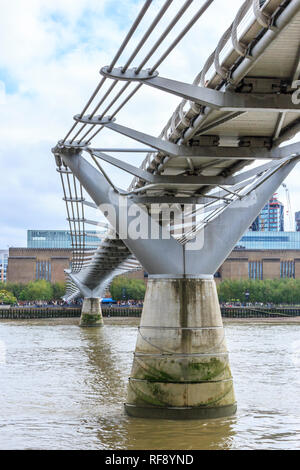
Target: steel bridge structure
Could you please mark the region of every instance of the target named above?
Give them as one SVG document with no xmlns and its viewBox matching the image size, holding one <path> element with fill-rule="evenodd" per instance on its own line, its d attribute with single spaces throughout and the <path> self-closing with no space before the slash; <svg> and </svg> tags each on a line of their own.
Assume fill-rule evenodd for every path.
<svg viewBox="0 0 300 470">
<path fill-rule="evenodd" d="M 126 410 L 130 415 L 182 419 L 225 416 L 235 413 L 236 405 L 223 327 L 213 275 L 272 195 L 300 160 L 300 142 L 288 143 L 300 130 L 300 0 L 247 0 L 241 3 L 240 8 L 192 83 L 161 76 L 159 69 L 195 25 L 204 21 L 207 11 L 214 7 L 214 0 L 158 1 L 146 0 L 119 49 L 110 64 L 101 68 L 99 83 L 80 113 L 75 115 L 72 127 L 52 150 L 62 182 L 68 220 L 73 236 L 73 268 L 67 272 L 69 281 L 66 298 L 85 297 L 80 325 L 103 325 L 99 300 L 115 275 L 143 266 L 149 277 L 128 392 Z M 148 87 L 178 97 L 179 103 L 159 135 L 155 136 L 143 129 L 132 127 L 118 119 L 118 114 Z M 98 210 L 107 218 L 106 234 L 95 251 L 84 245 L 86 224 L 102 225 Z M 118 134 L 129 140 L 128 146 L 107 148 L 100 144 L 102 130 L 111 131 L 111 142 Z M 126 191 L 116 184 L 107 168 L 117 168 L 133 178 Z M 140 166 L 128 163 L 130 156 L 145 155 Z M 95 217 L 89 220 L 85 214 L 86 209 L 95 211 Z M 199 28 L 199 50 L 201 46 L 201 29 Z"/>
</svg>

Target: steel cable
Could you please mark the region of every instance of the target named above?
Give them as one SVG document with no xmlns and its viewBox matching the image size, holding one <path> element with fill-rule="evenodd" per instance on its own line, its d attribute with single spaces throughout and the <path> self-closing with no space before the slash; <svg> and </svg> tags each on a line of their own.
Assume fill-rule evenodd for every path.
<svg viewBox="0 0 300 470">
<path fill-rule="evenodd" d="M 109 67 L 110 72 L 114 66 L 121 55 L 123 51 L 139 25 L 151 4 L 153 0 L 146 0 L 146 1 L 142 9 L 133 24 L 116 54 Z M 106 80 L 106 77 L 103 77 L 90 98 L 84 108 L 80 114 L 80 117 L 82 117 L 100 90 Z M 62 142 L 64 143 L 71 133 L 75 128 L 79 122 L 75 122 L 65 137 Z"/>
</svg>

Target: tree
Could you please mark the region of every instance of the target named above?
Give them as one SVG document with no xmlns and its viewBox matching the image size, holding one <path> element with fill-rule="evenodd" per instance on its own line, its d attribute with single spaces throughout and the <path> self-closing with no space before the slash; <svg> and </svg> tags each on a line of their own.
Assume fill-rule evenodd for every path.
<svg viewBox="0 0 300 470">
<path fill-rule="evenodd" d="M 12 293 L 6 290 L 0 290 L 0 304 L 4 304 L 4 305 L 8 304 L 11 305 L 16 303 L 17 301 L 16 297 L 13 296 Z"/>
<path fill-rule="evenodd" d="M 0 290 L 5 290 L 11 293 L 16 299 L 21 300 L 58 300 L 62 298 L 65 293 L 66 288 L 65 283 L 60 282 L 56 282 L 52 284 L 44 280 L 40 280 L 38 281 L 33 281 L 27 284 L 15 283 L 0 283 Z"/>
<path fill-rule="evenodd" d="M 52 300 L 53 296 L 53 291 L 52 287 L 50 283 L 44 280 L 41 280 L 33 282 L 29 282 L 20 293 L 20 300 L 30 301 L 33 300 L 39 300 L 48 301 Z"/>
<path fill-rule="evenodd" d="M 52 299 L 54 300 L 58 300 L 62 298 L 66 291 L 66 287 L 65 283 L 59 282 L 57 282 L 52 284 L 52 288 L 53 292 Z"/>
<path fill-rule="evenodd" d="M 260 302 L 265 304 L 270 303 L 277 304 L 300 304 L 300 279 L 268 279 L 264 280 L 225 280 L 218 285 L 218 291 L 220 302 L 229 302 L 233 299 L 238 299 L 244 302 L 246 301 L 245 292 L 249 292 L 249 302 Z"/>
<path fill-rule="evenodd" d="M 0 290 L 3 289 L 9 292 L 10 292 L 18 299 L 22 290 L 24 289 L 24 284 L 18 283 L 12 283 L 9 282 L 5 283 L 0 283 Z"/>
<path fill-rule="evenodd" d="M 130 279 L 124 276 L 118 276 L 111 282 L 110 289 L 111 295 L 114 300 L 143 300 L 145 295 L 146 286 L 143 280 L 135 279 Z"/>
</svg>

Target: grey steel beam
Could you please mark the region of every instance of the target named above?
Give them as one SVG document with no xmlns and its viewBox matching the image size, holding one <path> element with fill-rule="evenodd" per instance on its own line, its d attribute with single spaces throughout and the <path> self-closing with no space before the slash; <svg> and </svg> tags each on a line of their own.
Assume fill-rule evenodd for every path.
<svg viewBox="0 0 300 470">
<path fill-rule="evenodd" d="M 272 44 L 285 28 L 293 19 L 297 15 L 300 10 L 300 0 L 295 0 L 285 5 L 276 17 L 276 27 L 268 30 L 259 38 L 251 43 L 251 55 L 246 56 L 235 65 L 237 65 L 232 71 L 230 75 L 230 83 L 225 85 L 225 83 L 223 88 L 235 86 L 239 84 L 241 80 L 247 76 L 247 74 L 251 73 L 251 70 L 262 57 L 267 48 Z M 199 114 L 199 116 L 194 119 L 193 124 L 186 129 L 184 136 L 184 140 L 187 141 L 197 134 L 203 125 L 205 125 L 205 121 L 209 115 L 210 111 L 207 107 L 205 114 Z"/>
<path fill-rule="evenodd" d="M 122 125 L 112 122 L 107 118 L 103 121 L 97 122 L 97 117 L 91 120 L 87 117 L 80 118 L 76 116 L 75 118 L 83 122 L 88 122 L 101 124 L 116 132 L 135 140 L 146 144 L 173 157 L 213 158 L 218 159 L 234 159 L 245 160 L 268 159 L 280 159 L 288 155 L 286 150 L 289 146 L 282 148 L 275 148 L 269 151 L 267 148 L 253 147 L 213 147 L 201 146 L 189 147 L 185 145 L 178 145 L 160 138 L 152 136 Z M 299 147 L 294 151 L 300 152 L 300 143 L 294 144 L 294 145 Z"/>
<path fill-rule="evenodd" d="M 163 274 L 167 272 L 175 272 L 183 270 L 183 248 L 174 239 L 170 238 L 168 232 L 161 227 L 145 213 L 145 217 L 148 221 L 149 235 L 147 239 L 132 239 L 129 232 L 126 238 L 122 238 L 123 242 L 142 264 L 148 273 L 152 273 Z M 121 217 L 120 210 L 120 197 L 111 187 L 103 175 L 83 158 L 79 153 L 70 152 L 67 150 L 63 151 L 60 147 L 56 147 L 53 152 L 58 153 L 63 161 L 72 171 L 95 203 L 97 205 L 107 204 L 112 206 L 115 210 L 116 219 L 111 219 L 109 213 L 107 217 L 118 234 L 122 229 L 120 223 Z M 160 238 L 154 240 L 151 236 L 151 228 L 154 225 L 157 229 Z M 128 224 L 135 220 L 135 216 L 128 216 Z M 127 198 L 128 208 L 134 203 Z M 166 258 L 166 252 L 169 256 Z"/>
<path fill-rule="evenodd" d="M 156 151 L 150 148 L 128 148 L 122 147 L 124 148 L 94 148 L 93 151 L 98 152 L 106 152 L 125 153 L 151 153 L 156 152 Z"/>
<path fill-rule="evenodd" d="M 96 209 L 98 208 L 96 204 L 92 202 L 84 200 L 83 203 L 85 205 L 89 207 L 91 207 L 95 209 Z"/>
<path fill-rule="evenodd" d="M 218 216 L 209 223 L 204 229 L 203 245 L 192 251 L 183 247 L 172 238 L 155 240 L 150 237 L 146 240 L 136 239 L 124 239 L 124 242 L 136 256 L 150 274 L 196 274 L 200 272 L 206 274 L 212 274 L 223 261 L 262 207 L 292 169 L 299 159 L 295 157 L 289 161 L 279 162 L 256 181 L 252 185 L 252 189 L 248 190 L 241 200 L 235 200 Z M 118 199 L 116 194 L 111 189 L 103 176 L 93 167 L 86 162 L 79 154 L 67 155 L 60 153 L 61 157 L 79 180 L 97 204 L 108 202 L 113 204 L 117 208 Z M 91 286 L 92 279 L 97 280 L 90 271 L 91 283 L 88 283 L 86 278 L 80 275 L 80 280 L 85 279 L 84 284 Z M 104 265 L 108 269 L 113 268 L 113 261 Z M 133 202 L 128 199 L 128 206 Z M 97 266 L 95 256 L 95 269 Z M 120 260 L 119 254 L 116 259 Z"/>
<path fill-rule="evenodd" d="M 92 225 L 99 226 L 106 228 L 108 228 L 108 224 L 102 223 L 104 222 L 89 220 L 90 219 L 76 218 L 68 218 L 65 220 L 73 222 L 84 223 Z"/>
<path fill-rule="evenodd" d="M 221 176 L 195 176 L 189 175 L 183 176 L 155 175 L 151 173 L 136 167 L 109 155 L 105 154 L 101 152 L 95 152 L 93 149 L 90 153 L 99 158 L 133 175 L 138 177 L 146 182 L 154 184 L 171 185 L 229 185 L 234 184 L 234 180 L 230 177 L 225 178 Z"/>
<path fill-rule="evenodd" d="M 277 161 L 275 162 L 268 162 L 267 164 L 259 166 L 247 171 L 245 171 L 236 176 L 233 177 L 234 183 L 234 185 L 244 181 L 255 176 L 257 176 L 266 171 L 277 166 L 279 162 Z M 294 157 L 286 157 L 288 158 L 283 158 L 282 161 L 287 161 Z"/>
<path fill-rule="evenodd" d="M 297 133 L 300 132 L 300 118 L 298 118 L 284 128 L 281 132 L 279 136 L 274 142 L 275 145 L 279 145 L 284 142 L 296 136 Z"/>
<path fill-rule="evenodd" d="M 147 70 L 136 74 L 134 68 L 122 73 L 122 68 L 113 69 L 109 74 L 107 66 L 100 70 L 103 75 L 114 79 L 132 81 L 140 81 L 144 84 L 161 90 L 210 108 L 222 111 L 254 111 L 258 110 L 274 112 L 300 112 L 300 105 L 293 102 L 290 94 L 276 94 L 236 93 L 225 91 L 226 92 L 186 83 L 157 76 L 151 76 Z"/>
<path fill-rule="evenodd" d="M 280 166 L 278 170 L 270 170 L 270 174 L 268 179 L 263 181 L 255 188 L 251 191 L 241 200 L 237 200 L 233 202 L 217 217 L 204 227 L 202 237 L 203 243 L 199 250 L 195 251 L 186 250 L 186 273 L 197 273 L 214 274 L 228 256 L 236 244 L 241 238 L 245 231 L 251 224 L 257 215 L 280 185 L 292 170 L 300 159 L 295 158 Z"/>
<path fill-rule="evenodd" d="M 178 204 L 182 205 L 186 204 L 195 205 L 202 205 L 208 202 L 208 199 L 212 200 L 206 196 L 193 196 L 189 197 L 167 196 L 142 196 L 134 195 L 130 196 L 130 200 L 137 204 Z M 220 197 L 220 198 L 214 196 L 213 200 L 221 200 L 225 201 L 228 199 Z"/>
<path fill-rule="evenodd" d="M 274 132 L 273 136 L 273 140 L 276 140 L 279 136 L 281 132 L 286 115 L 286 113 L 279 113 L 279 115 L 276 123 Z"/>
<path fill-rule="evenodd" d="M 126 172 L 138 177 L 147 182 L 149 182 L 153 183 L 153 179 L 154 175 L 130 164 L 120 160 L 116 158 L 94 149 L 92 149 L 88 152 L 90 153 L 96 157 L 116 167 L 125 171 Z"/>
</svg>

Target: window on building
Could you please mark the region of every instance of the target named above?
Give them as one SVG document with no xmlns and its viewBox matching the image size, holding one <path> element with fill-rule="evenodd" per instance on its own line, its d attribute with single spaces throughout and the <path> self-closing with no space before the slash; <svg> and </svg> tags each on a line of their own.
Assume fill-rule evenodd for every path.
<svg viewBox="0 0 300 470">
<path fill-rule="evenodd" d="M 283 278 L 295 278 L 295 262 L 290 260 L 286 261 L 282 261 L 280 264 L 280 277 Z"/>
<path fill-rule="evenodd" d="M 48 261 L 37 261 L 36 264 L 36 280 L 42 280 L 51 281 L 51 262 L 47 260 Z"/>
<path fill-rule="evenodd" d="M 263 278 L 263 270 L 262 261 L 250 261 L 248 264 L 249 279 L 255 279 L 262 280 Z"/>
</svg>

